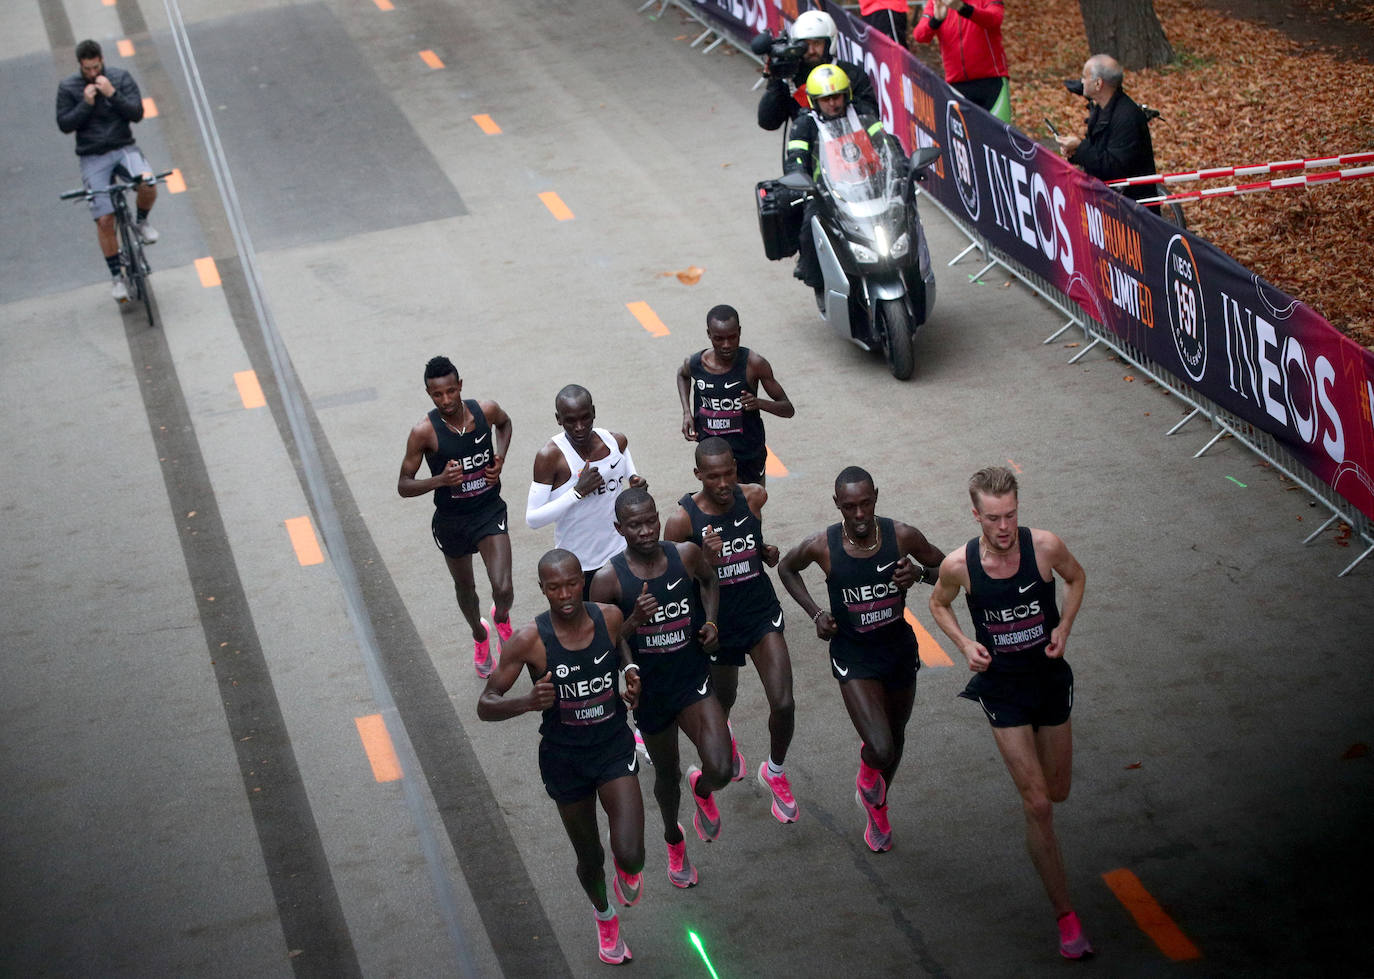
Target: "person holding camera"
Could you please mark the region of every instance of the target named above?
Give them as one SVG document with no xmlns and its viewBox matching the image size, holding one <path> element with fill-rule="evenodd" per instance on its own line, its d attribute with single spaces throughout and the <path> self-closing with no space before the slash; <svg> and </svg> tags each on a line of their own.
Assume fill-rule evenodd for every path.
<svg viewBox="0 0 1374 979">
<path fill-rule="evenodd" d="M 1080 82 L 1065 84 L 1070 91 L 1084 96 L 1090 103 L 1084 138 L 1055 134 L 1055 139 L 1068 161 L 1079 166 L 1088 174 L 1104 181 L 1153 174 L 1156 168 L 1148 119 L 1144 111 L 1122 89 L 1124 70 L 1115 59 L 1105 54 L 1095 54 L 1085 62 Z M 1119 189 L 1136 201 L 1159 194 L 1156 185 L 1144 184 Z"/>
<path fill-rule="evenodd" d="M 758 125 L 765 130 L 775 131 L 812 106 L 805 89 L 807 79 L 816 67 L 829 63 L 837 65 L 849 79 L 851 97 L 859 114 L 878 117 L 878 103 L 871 83 L 860 65 L 834 59 L 838 31 L 834 19 L 822 10 L 807 10 L 798 16 L 792 26 L 790 41 L 786 35 L 775 39 L 764 33 L 756 41 L 769 37 L 770 43 L 755 53 L 765 55 L 764 74 L 769 80 L 758 106 Z"/>
</svg>

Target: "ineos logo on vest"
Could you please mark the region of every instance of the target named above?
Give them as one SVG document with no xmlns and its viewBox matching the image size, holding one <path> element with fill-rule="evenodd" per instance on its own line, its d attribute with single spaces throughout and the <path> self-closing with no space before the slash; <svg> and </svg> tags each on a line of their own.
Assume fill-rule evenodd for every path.
<svg viewBox="0 0 1374 979">
<path fill-rule="evenodd" d="M 897 585 L 891 582 L 883 582 L 871 585 L 864 585 L 856 587 L 846 587 L 842 589 L 842 597 L 846 604 L 879 600 L 899 593 L 900 590 Z"/>
<path fill-rule="evenodd" d="M 561 679 L 565 679 L 570 674 L 570 670 L 567 664 L 558 664 L 555 670 L 556 675 Z"/>
<path fill-rule="evenodd" d="M 677 601 L 673 601 L 661 606 L 650 621 L 654 623 L 661 623 L 692 614 L 690 600 L 684 599 Z"/>
<path fill-rule="evenodd" d="M 561 698 L 565 699 L 584 698 L 602 693 L 613 688 L 613 675 L 610 671 L 602 676 L 559 685 L 559 693 Z"/>
<path fill-rule="evenodd" d="M 700 406 L 704 409 L 716 411 L 738 411 L 742 410 L 742 401 L 738 398 L 700 398 Z"/>
<path fill-rule="evenodd" d="M 1041 603 L 1037 600 L 1028 604 L 1002 609 L 984 609 L 985 621 L 991 622 L 1012 623 L 1041 613 Z"/>
<path fill-rule="evenodd" d="M 483 452 L 475 455 L 462 457 L 461 462 L 464 471 L 471 471 L 478 468 L 484 468 L 491 462 L 492 454 L 490 447 Z"/>
<path fill-rule="evenodd" d="M 753 532 L 743 537 L 735 538 L 732 540 L 722 540 L 722 555 L 727 556 L 744 550 L 756 548 L 755 538 Z"/>
</svg>

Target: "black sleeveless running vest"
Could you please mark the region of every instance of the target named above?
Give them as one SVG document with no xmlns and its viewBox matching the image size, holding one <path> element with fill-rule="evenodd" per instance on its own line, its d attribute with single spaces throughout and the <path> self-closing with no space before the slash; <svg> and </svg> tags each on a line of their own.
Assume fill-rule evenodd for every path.
<svg viewBox="0 0 1374 979">
<path fill-rule="evenodd" d="M 893 580 L 895 566 L 901 556 L 893 523 L 889 518 L 876 517 L 881 543 L 874 556 L 867 558 L 854 558 L 845 551 L 842 542 L 842 523 L 833 524 L 826 530 L 830 561 L 830 573 L 826 579 L 831 611 L 839 630 L 831 642 L 832 649 L 862 657 L 865 647 L 916 647 L 914 632 L 904 618 L 905 593 Z"/>
<path fill-rule="evenodd" d="M 736 485 L 731 508 L 725 515 L 711 515 L 703 512 L 689 493 L 678 500 L 691 520 L 693 542 L 704 548 L 703 537 L 706 526 L 714 526 L 722 539 L 724 563 L 716 567 L 720 593 L 719 619 L 721 624 L 740 624 L 759 614 L 768 614 L 777 604 L 776 594 L 771 581 L 765 572 L 762 557 L 764 544 L 761 520 L 753 514 L 742 490 Z"/>
<path fill-rule="evenodd" d="M 965 597 L 974 626 L 976 639 L 993 657 L 988 672 L 1028 672 L 1048 659 L 1043 652 L 1060 620 L 1053 579 L 1047 582 L 1041 576 L 1037 565 L 1030 528 L 1019 527 L 1018 534 L 1020 560 L 1016 574 L 1007 579 L 993 579 L 984 572 L 979 551 L 979 537 L 966 543 L 966 560 L 971 583 Z"/>
<path fill-rule="evenodd" d="M 693 354 L 688 365 L 694 396 L 694 424 L 699 441 L 711 436 L 720 436 L 729 443 L 737 459 L 755 460 L 766 453 L 764 425 L 760 411 L 744 411 L 740 399 L 742 392 L 752 390 L 747 383 L 748 348 L 739 347 L 731 370 L 724 374 L 713 374 L 702 365 L 703 351 Z"/>
<path fill-rule="evenodd" d="M 457 486 L 438 487 L 433 494 L 435 507 L 446 513 L 465 514 L 483 509 L 499 491 L 499 485 L 487 482 L 484 469 L 490 465 L 494 456 L 493 433 L 477 401 L 465 399 L 464 403 L 474 419 L 474 430 L 460 435 L 452 431 L 444 422 L 437 408 L 429 412 L 428 416 L 436 432 L 438 444 L 437 451 L 425 455 L 432 476 L 440 476 L 450 458 L 458 460 L 463 467 L 463 481 Z"/>
<path fill-rule="evenodd" d="M 649 591 L 659 601 L 660 609 L 653 619 L 639 626 L 628 638 L 633 661 L 640 666 L 641 681 L 646 689 L 652 685 L 661 690 L 674 689 L 681 684 L 696 684 L 706 657 L 696 637 L 705 620 L 696 581 L 686 571 L 675 543 L 659 542 L 667 557 L 667 568 L 663 575 L 648 581 Z M 626 618 L 630 616 L 645 581 L 629 569 L 627 554 L 623 552 L 610 559 L 618 578 L 621 595 L 619 605 Z"/>
<path fill-rule="evenodd" d="M 548 741 L 561 745 L 580 747 L 601 744 L 617 736 L 625 722 L 626 706 L 620 695 L 619 678 L 620 665 L 615 643 L 610 639 L 601 610 L 594 603 L 583 603 L 594 624 L 594 633 L 589 646 L 579 650 L 569 650 L 559 642 L 552 623 L 551 613 L 545 612 L 536 617 L 535 622 L 546 652 L 547 669 L 551 672 L 557 698 L 553 706 L 543 711 L 540 733 Z"/>
</svg>

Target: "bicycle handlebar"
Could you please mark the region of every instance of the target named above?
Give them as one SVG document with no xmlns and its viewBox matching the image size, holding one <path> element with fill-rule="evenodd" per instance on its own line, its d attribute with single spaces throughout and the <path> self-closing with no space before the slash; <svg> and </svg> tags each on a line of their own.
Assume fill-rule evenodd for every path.
<svg viewBox="0 0 1374 979">
<path fill-rule="evenodd" d="M 109 194 L 116 191 L 135 190 L 141 186 L 147 185 L 145 181 L 140 179 L 125 183 L 113 182 L 105 188 L 89 189 L 82 187 L 60 194 L 58 198 L 64 200 L 73 199 L 89 199 L 97 194 Z M 169 170 L 154 175 L 153 184 L 171 175 L 175 171 Z"/>
</svg>

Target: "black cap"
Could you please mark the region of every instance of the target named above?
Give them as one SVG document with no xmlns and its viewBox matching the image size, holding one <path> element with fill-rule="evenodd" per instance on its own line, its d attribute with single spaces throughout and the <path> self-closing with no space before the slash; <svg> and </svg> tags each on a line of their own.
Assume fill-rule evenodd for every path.
<svg viewBox="0 0 1374 979">
<path fill-rule="evenodd" d="M 1084 87 L 1081 79 L 1074 79 L 1072 80 L 1065 80 L 1063 83 L 1064 87 L 1072 94 L 1080 96 L 1084 96 Z"/>
</svg>

